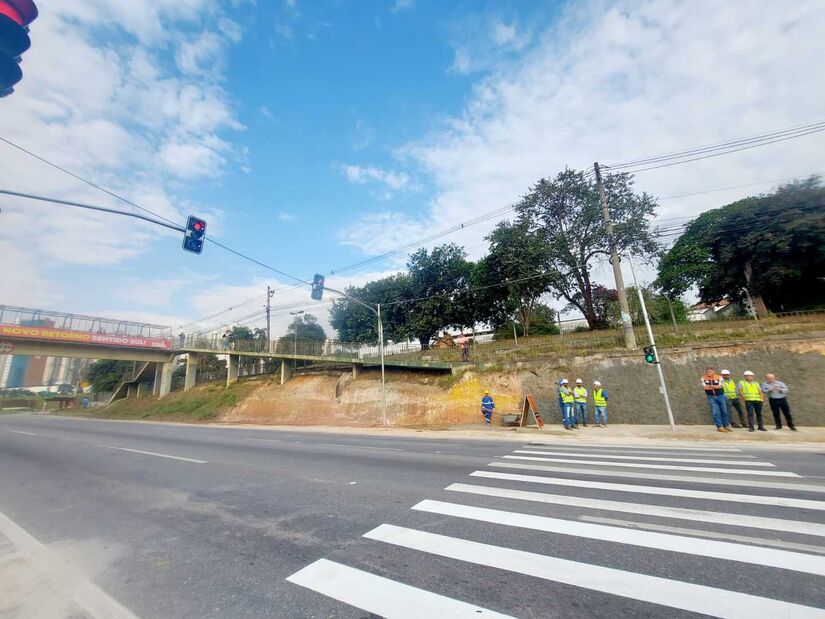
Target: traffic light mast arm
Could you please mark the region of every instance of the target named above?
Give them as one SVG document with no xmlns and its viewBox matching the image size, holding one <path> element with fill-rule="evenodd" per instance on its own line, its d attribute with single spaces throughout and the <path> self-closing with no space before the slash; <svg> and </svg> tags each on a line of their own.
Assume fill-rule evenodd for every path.
<svg viewBox="0 0 825 619">
<path fill-rule="evenodd" d="M 131 217 L 181 232 L 186 232 L 184 227 L 150 218 L 136 213 L 92 205 L 46 197 L 0 189 L 0 194 L 22 198 L 47 202 L 67 206 L 121 215 Z"/>
<path fill-rule="evenodd" d="M 379 315 L 376 307 L 349 295 L 341 291 L 329 287 L 325 285 L 323 289 L 339 295 L 371 311 L 374 315 Z"/>
</svg>

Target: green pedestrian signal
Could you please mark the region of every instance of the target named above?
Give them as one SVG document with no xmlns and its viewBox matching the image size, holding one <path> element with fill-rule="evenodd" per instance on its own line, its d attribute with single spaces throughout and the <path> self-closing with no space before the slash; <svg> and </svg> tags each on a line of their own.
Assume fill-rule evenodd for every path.
<svg viewBox="0 0 825 619">
<path fill-rule="evenodd" d="M 643 348 L 644 354 L 644 358 L 647 363 L 653 364 L 657 362 L 657 360 L 654 346 L 647 346 Z"/>
</svg>

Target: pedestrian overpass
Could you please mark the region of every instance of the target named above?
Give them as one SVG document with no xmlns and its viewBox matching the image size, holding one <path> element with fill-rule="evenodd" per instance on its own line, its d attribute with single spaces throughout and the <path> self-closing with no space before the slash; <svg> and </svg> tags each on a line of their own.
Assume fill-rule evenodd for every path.
<svg viewBox="0 0 825 619">
<path fill-rule="evenodd" d="M 153 383 L 153 393 L 161 398 L 170 392 L 175 360 L 182 355 L 186 356 L 185 391 L 195 386 L 198 369 L 207 355 L 225 356 L 227 369 L 227 385 L 238 380 L 243 359 L 260 361 L 275 360 L 280 364 L 282 384 L 290 379 L 297 362 L 303 362 L 348 367 L 356 377 L 360 369 L 380 366 L 380 359 L 374 351 L 359 344 L 334 342 L 297 342 L 285 348 L 279 343 L 257 340 L 223 341 L 217 337 L 194 334 L 173 337 L 171 327 L 146 323 L 12 306 L 0 305 L 0 354 L 118 360 L 134 362 L 133 370 L 127 374 L 113 397 L 139 395 L 141 384 Z M 395 358 L 385 357 L 385 368 L 452 371 L 455 362 L 402 358 Z"/>
</svg>

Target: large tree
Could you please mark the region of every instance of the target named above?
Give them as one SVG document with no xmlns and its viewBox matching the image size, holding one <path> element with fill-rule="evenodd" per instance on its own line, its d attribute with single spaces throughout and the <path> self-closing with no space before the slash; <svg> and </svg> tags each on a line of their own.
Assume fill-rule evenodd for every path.
<svg viewBox="0 0 825 619">
<path fill-rule="evenodd" d="M 361 287 L 352 287 L 345 289 L 348 295 L 372 306 L 381 303 L 385 340 L 390 339 L 396 341 L 405 340 L 408 336 L 406 322 L 406 308 L 396 302 L 411 296 L 410 281 L 407 274 L 398 274 L 370 282 Z M 378 340 L 376 315 L 371 311 L 346 297 L 334 300 L 330 312 L 330 322 L 337 332 L 340 339 L 345 342 L 374 343 Z"/>
<path fill-rule="evenodd" d="M 322 327 L 315 316 L 311 314 L 303 314 L 290 323 L 287 329 L 287 333 L 278 340 L 277 347 L 277 352 L 284 353 L 292 352 L 293 348 L 296 344 L 307 343 L 323 344 L 326 340 L 326 335 Z M 320 354 L 320 346 L 318 351 Z"/>
<path fill-rule="evenodd" d="M 825 190 L 816 176 L 806 180 L 784 185 L 771 194 L 743 199 L 723 207 L 707 211 L 691 222 L 683 234 L 661 260 L 657 284 L 669 296 L 678 296 L 697 285 L 701 301 L 712 302 L 725 298 L 742 302 L 749 293 L 758 312 L 795 310 L 825 304 L 825 242 Z"/>
<path fill-rule="evenodd" d="M 593 281 L 592 272 L 597 260 L 609 257 L 611 248 L 604 224 L 596 181 L 580 171 L 566 169 L 554 178 L 539 180 L 515 207 L 519 217 L 519 222 L 541 237 L 547 245 L 548 255 L 544 264 L 535 265 L 550 274 L 550 284 L 556 296 L 562 298 L 581 311 L 591 328 L 604 327 L 605 316 L 596 311 L 594 295 L 596 285 Z M 646 257 L 658 253 L 659 247 L 651 231 L 649 223 L 657 205 L 651 195 L 634 193 L 631 175 L 626 174 L 607 174 L 604 178 L 604 188 L 614 226 L 614 236 L 617 249 L 621 252 L 629 251 Z"/>
<path fill-rule="evenodd" d="M 133 362 L 129 361 L 99 360 L 89 365 L 85 377 L 91 384 L 93 391 L 97 393 L 111 393 L 121 382 L 125 374 L 133 369 Z"/>
</svg>

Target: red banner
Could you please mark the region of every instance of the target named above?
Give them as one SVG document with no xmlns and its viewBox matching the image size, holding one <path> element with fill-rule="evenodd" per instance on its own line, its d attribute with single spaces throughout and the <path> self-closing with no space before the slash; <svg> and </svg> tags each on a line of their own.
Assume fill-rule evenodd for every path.
<svg viewBox="0 0 825 619">
<path fill-rule="evenodd" d="M 77 331 L 47 327 L 12 325 L 0 324 L 0 337 L 32 339 L 47 341 L 69 342 L 105 346 L 115 346 L 137 348 L 157 348 L 167 350 L 172 349 L 172 341 L 169 339 L 97 332 Z"/>
</svg>

